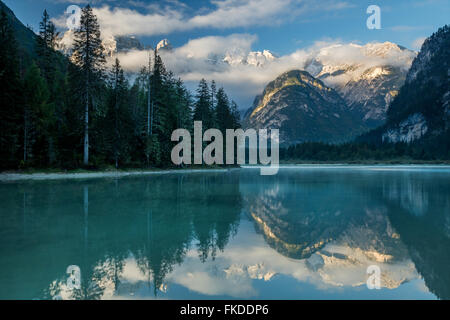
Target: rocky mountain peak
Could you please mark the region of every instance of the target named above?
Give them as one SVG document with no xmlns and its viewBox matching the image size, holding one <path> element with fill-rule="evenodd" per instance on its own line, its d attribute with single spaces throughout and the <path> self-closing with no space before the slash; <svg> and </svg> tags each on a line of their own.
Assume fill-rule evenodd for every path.
<svg viewBox="0 0 450 320">
<path fill-rule="evenodd" d="M 272 52 L 268 50 L 258 51 L 251 51 L 247 53 L 240 50 L 229 50 L 225 55 L 222 60 L 224 62 L 232 66 L 245 65 L 249 65 L 257 67 L 261 67 L 271 62 L 276 60 L 277 58 Z"/>
<path fill-rule="evenodd" d="M 386 58 L 388 56 L 393 54 L 400 53 L 405 50 L 408 50 L 396 44 L 391 42 L 385 42 L 383 43 L 370 43 L 366 45 L 361 47 L 365 55 L 370 56 L 374 56 Z"/>
<path fill-rule="evenodd" d="M 133 50 L 141 50 L 145 48 L 140 41 L 136 37 L 132 36 L 106 36 L 102 41 L 103 46 L 105 55 L 109 57 L 114 57 L 118 53 L 127 52 Z M 74 39 L 74 31 L 70 30 L 65 31 L 58 40 L 58 50 L 62 52 L 67 55 L 70 55 L 72 52 L 73 43 Z"/>
<path fill-rule="evenodd" d="M 253 107 L 245 114 L 244 126 L 248 128 L 260 129 L 264 128 L 279 129 L 281 143 L 289 144 L 308 141 L 341 142 L 362 131 L 361 121 L 354 119 L 345 102 L 334 90 L 328 87 L 321 81 L 315 78 L 306 71 L 292 70 L 282 74 L 268 84 L 262 94 L 256 98 Z"/>
<path fill-rule="evenodd" d="M 163 50 L 172 50 L 172 46 L 168 39 L 163 39 L 158 43 L 156 48 L 158 51 Z"/>
</svg>

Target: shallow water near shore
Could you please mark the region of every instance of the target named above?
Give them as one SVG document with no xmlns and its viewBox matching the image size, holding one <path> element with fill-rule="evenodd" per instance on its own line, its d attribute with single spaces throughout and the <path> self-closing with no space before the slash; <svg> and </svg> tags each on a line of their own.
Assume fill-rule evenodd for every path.
<svg viewBox="0 0 450 320">
<path fill-rule="evenodd" d="M 450 166 L 403 166 L 289 165 L 282 166 L 276 176 L 260 176 L 258 168 L 208 172 L 183 172 L 138 176 L 86 179 L 38 181 L 20 181 L 0 183 L 0 248 L 0 299 L 372 299 L 450 299 Z M 366 284 L 369 266 L 380 267 L 380 289 L 369 290 Z M 67 270 L 71 265 L 80 271 L 79 286 L 71 287 Z"/>
</svg>

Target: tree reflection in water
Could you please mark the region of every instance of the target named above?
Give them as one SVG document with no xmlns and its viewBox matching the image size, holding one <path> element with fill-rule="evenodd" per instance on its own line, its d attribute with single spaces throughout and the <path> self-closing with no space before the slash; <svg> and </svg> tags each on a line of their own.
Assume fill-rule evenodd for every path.
<svg viewBox="0 0 450 320">
<path fill-rule="evenodd" d="M 42 298 L 100 299 L 107 290 L 118 291 L 124 265 L 130 258 L 135 259 L 140 271 L 151 282 L 155 296 L 163 288 L 166 275 L 172 271 L 174 265 L 182 263 L 188 248 L 195 246 L 202 262 L 215 258 L 217 251 L 222 251 L 231 237 L 237 232 L 240 218 L 241 206 L 238 174 L 206 173 L 208 174 L 166 175 L 145 178 L 75 182 L 46 182 L 30 184 L 19 184 L 15 187 L 21 190 L 21 203 L 27 203 L 20 211 L 21 222 L 17 219 L 19 212 L 11 212 L 10 228 L 23 230 L 19 240 L 12 243 L 23 243 L 24 247 L 32 248 L 34 261 L 14 261 L 22 266 L 21 281 L 30 294 L 35 294 L 47 287 Z M 65 269 L 70 265 L 79 265 L 82 274 L 81 290 L 67 290 Z M 34 246 L 38 243 L 50 244 L 51 250 L 42 251 Z M 13 259 L 18 255 L 11 252 L 18 249 L 15 245 L 4 248 Z M 13 211 L 20 209 L 13 197 L 9 206 Z M 5 270 L 15 275 L 15 270 Z M 38 274 L 45 275 L 41 279 Z"/>
<path fill-rule="evenodd" d="M 251 273 L 251 278 L 271 282 L 277 273 L 295 277 L 299 270 L 329 286 L 359 286 L 365 283 L 362 277 L 354 281 L 355 272 L 364 276 L 368 264 L 381 264 L 384 276 L 382 283 L 384 288 L 397 288 L 408 281 L 422 277 L 429 290 L 439 298 L 450 299 L 450 280 L 448 269 L 450 262 L 450 190 L 448 173 L 367 171 L 282 169 L 277 176 L 259 176 L 256 170 L 239 170 L 226 173 L 167 174 L 148 177 L 78 181 L 64 181 L 0 184 L 2 208 L 0 232 L 6 241 L 0 242 L 0 248 L 5 258 L 1 263 L 2 279 L 0 298 L 17 299 L 46 298 L 97 299 L 127 296 L 140 292 L 146 297 L 164 295 L 167 290 L 167 280 L 178 265 L 192 263 L 192 258 L 204 265 L 215 262 L 223 275 L 220 284 L 228 282 L 238 286 L 240 274 Z M 250 220 L 269 248 L 245 259 L 245 266 L 241 260 L 247 244 L 241 243 L 231 249 L 237 251 L 221 255 L 237 232 L 242 218 Z M 66 267 L 77 264 L 81 270 L 81 289 L 67 290 Z M 280 262 L 268 264 L 278 258 L 275 251 L 288 258 L 288 268 Z M 191 272 L 189 266 L 178 272 Z M 202 272 L 217 272 L 205 268 Z M 256 292 L 247 286 L 247 292 Z M 286 272 L 290 268 L 294 270 L 291 274 Z"/>
</svg>

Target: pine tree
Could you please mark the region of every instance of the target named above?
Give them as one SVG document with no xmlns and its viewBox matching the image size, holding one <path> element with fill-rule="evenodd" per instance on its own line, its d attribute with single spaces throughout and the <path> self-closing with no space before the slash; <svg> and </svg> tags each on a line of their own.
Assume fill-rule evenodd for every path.
<svg viewBox="0 0 450 320">
<path fill-rule="evenodd" d="M 211 128 L 214 126 L 213 110 L 211 104 L 211 96 L 209 88 L 207 83 L 205 79 L 202 79 L 199 84 L 197 91 L 196 101 L 194 111 L 194 121 L 202 121 L 204 129 Z"/>
<path fill-rule="evenodd" d="M 60 87 L 63 81 L 61 71 L 58 71 L 58 63 L 59 61 L 57 52 L 55 51 L 57 46 L 57 38 L 60 34 L 56 32 L 55 26 L 51 20 L 48 12 L 44 10 L 39 27 L 39 34 L 37 38 L 36 49 L 38 57 L 38 64 L 41 74 L 45 78 L 50 94 L 50 99 L 52 102 L 48 105 L 56 110 L 58 106 L 59 112 L 59 117 L 54 117 L 47 128 L 47 135 L 48 135 L 45 148 L 47 151 L 47 159 L 49 164 L 53 164 L 56 159 L 55 141 L 57 137 L 57 120 L 62 120 L 61 119 L 61 111 L 62 107 L 61 102 L 61 95 L 60 91 L 64 89 Z"/>
<path fill-rule="evenodd" d="M 81 69 L 83 80 L 83 86 L 82 93 L 84 100 L 85 107 L 84 114 L 84 158 L 83 162 L 86 167 L 89 163 L 89 108 L 96 93 L 95 87 L 102 78 L 103 74 L 103 68 L 105 61 L 104 51 L 101 39 L 100 27 L 91 7 L 88 4 L 82 11 L 80 22 L 80 28 L 74 32 L 74 50 L 72 59 L 77 66 Z"/>
<path fill-rule="evenodd" d="M 241 117 L 237 103 L 234 101 L 232 101 L 231 104 L 231 112 L 233 120 L 233 129 L 236 129 L 241 127 Z"/>
<path fill-rule="evenodd" d="M 43 75 L 46 79 L 50 85 L 50 80 L 54 78 L 55 66 L 55 55 L 56 41 L 58 34 L 56 31 L 55 26 L 51 20 L 46 10 L 44 10 L 43 14 L 42 19 L 39 26 L 39 36 L 37 39 L 37 53 L 39 57 L 39 66 L 41 70 Z"/>
<path fill-rule="evenodd" d="M 129 101 L 131 116 L 133 138 L 131 142 L 131 147 L 133 155 L 133 159 L 143 163 L 143 157 L 145 155 L 145 146 L 148 135 L 148 75 L 147 68 L 143 67 L 136 78 L 134 83 L 129 92 Z M 148 164 L 148 159 L 146 156 L 146 160 Z"/>
<path fill-rule="evenodd" d="M 217 103 L 215 111 L 217 123 L 217 128 L 224 134 L 226 131 L 226 129 L 234 129 L 234 123 L 233 118 L 230 107 L 230 103 L 228 98 L 223 88 L 219 88 L 217 95 Z"/>
<path fill-rule="evenodd" d="M 178 79 L 175 84 L 176 88 L 178 104 L 177 102 L 177 128 L 184 128 L 189 130 L 192 129 L 192 111 L 191 107 L 192 103 L 192 99 L 189 91 L 185 88 L 181 79 Z"/>
<path fill-rule="evenodd" d="M 151 58 L 151 54 L 150 52 L 149 57 L 147 75 L 147 136 L 150 137 L 153 133 L 153 105 L 151 97 L 151 79 L 152 73 Z M 156 51 L 157 53 L 156 49 L 154 52 L 155 54 L 155 59 L 156 57 Z"/>
<path fill-rule="evenodd" d="M 107 115 L 107 119 L 112 125 L 107 128 L 107 132 L 105 134 L 111 136 L 111 146 L 115 167 L 119 168 L 119 160 L 127 157 L 127 149 L 129 138 L 131 131 L 129 128 L 131 123 L 130 113 L 128 107 L 128 85 L 118 59 L 116 59 L 111 71 L 109 79 L 110 97 L 109 109 Z"/>
<path fill-rule="evenodd" d="M 27 97 L 24 105 L 23 124 L 23 160 L 25 164 L 34 157 L 41 166 L 45 160 L 44 159 L 45 150 L 46 142 L 49 137 L 49 128 L 53 121 L 53 111 L 51 107 L 48 103 L 49 93 L 45 80 L 41 76 L 40 71 L 37 65 L 33 63 L 26 74 L 24 82 L 24 95 Z M 34 145 L 38 143 L 42 147 L 34 149 Z"/>
<path fill-rule="evenodd" d="M 0 15 L 0 107 L 0 155 L 2 159 L 0 166 L 10 167 L 14 166 L 19 148 L 20 142 L 19 143 L 20 116 L 21 112 L 19 107 L 21 103 L 21 85 L 19 75 L 18 53 L 16 41 L 12 27 L 3 8 Z"/>
<path fill-rule="evenodd" d="M 63 161 L 61 152 L 64 147 L 65 142 L 65 137 L 64 133 L 67 126 L 68 119 L 66 118 L 68 106 L 72 100 L 69 94 L 69 86 L 67 74 L 60 70 L 56 70 L 54 76 L 52 88 L 49 89 L 54 110 L 54 124 L 50 131 L 52 131 L 51 138 L 49 142 L 49 152 L 48 156 L 50 165 L 54 165 L 56 160 L 61 165 Z"/>
<path fill-rule="evenodd" d="M 211 82 L 211 108 L 214 109 L 215 109 L 216 105 L 217 95 L 217 90 L 216 83 L 213 79 Z"/>
<path fill-rule="evenodd" d="M 164 119 L 163 108 L 165 96 L 165 82 L 166 82 L 168 73 L 162 60 L 155 49 L 155 52 L 153 70 L 151 78 L 151 101 L 152 105 L 151 116 L 151 131 L 158 134 L 160 130 L 161 125 L 163 125 Z"/>
<path fill-rule="evenodd" d="M 165 118 L 167 114 L 166 101 L 167 103 L 167 94 L 166 87 L 167 71 L 161 58 L 155 49 L 154 54 L 153 69 L 151 73 L 150 82 L 150 91 L 146 94 L 150 94 L 150 111 L 147 106 L 147 116 L 150 112 L 150 135 L 147 134 L 145 146 L 145 152 L 148 164 L 152 163 L 156 165 L 162 165 L 162 157 L 161 146 L 164 144 L 161 142 L 165 125 Z"/>
</svg>

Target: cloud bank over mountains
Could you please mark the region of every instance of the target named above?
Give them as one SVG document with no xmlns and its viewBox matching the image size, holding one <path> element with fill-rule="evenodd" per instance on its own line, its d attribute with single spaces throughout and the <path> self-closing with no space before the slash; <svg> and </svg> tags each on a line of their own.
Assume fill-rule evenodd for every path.
<svg viewBox="0 0 450 320">
<path fill-rule="evenodd" d="M 364 46 L 352 43 L 343 43 L 338 40 L 320 41 L 309 47 L 296 50 L 286 55 L 278 56 L 268 49 L 263 51 L 252 51 L 258 39 L 258 35 L 246 33 L 237 33 L 224 36 L 205 36 L 187 41 L 184 45 L 160 53 L 168 69 L 185 81 L 189 87 L 194 88 L 200 79 L 214 80 L 224 87 L 243 109 L 250 107 L 255 96 L 261 93 L 265 85 L 282 73 L 294 69 L 307 70 L 314 76 L 342 69 L 347 65 L 354 69 L 339 76 L 327 77 L 328 84 L 334 86 L 359 76 L 369 67 L 386 65 L 397 66 L 408 69 L 414 55 L 411 51 L 401 49 L 394 44 L 388 45 L 372 44 Z M 211 1 L 212 7 L 195 10 L 176 0 L 171 0 L 154 4 L 138 1 L 127 1 L 128 7 L 111 7 L 107 4 L 93 9 L 100 22 L 105 43 L 109 47 L 113 38 L 123 36 L 152 36 L 163 35 L 202 28 L 219 29 L 223 30 L 251 26 L 280 24 L 314 11 L 319 10 L 317 2 L 309 0 L 233 0 Z M 137 72 L 148 63 L 149 52 L 145 50 L 131 49 L 124 52 L 116 52 L 110 59 L 119 58 L 124 68 L 130 72 Z M 320 3 L 320 10 L 340 10 L 353 6 L 345 1 L 327 0 Z M 69 46 L 73 35 L 67 31 L 62 41 L 64 45 Z M 59 27 L 65 28 L 66 17 L 60 17 L 54 20 Z"/>
<path fill-rule="evenodd" d="M 233 34 L 226 36 L 210 36 L 190 40 L 182 46 L 159 51 L 167 69 L 185 81 L 189 88 L 194 89 L 201 79 L 214 80 L 229 92 L 232 98 L 236 100 L 242 109 L 246 109 L 252 105 L 254 97 L 262 92 L 266 84 L 284 72 L 294 69 L 306 70 L 316 77 L 321 77 L 330 87 L 338 87 L 364 76 L 368 69 L 379 66 L 390 66 L 408 70 L 416 53 L 389 42 L 381 43 L 371 43 L 363 45 L 338 41 L 320 41 L 309 47 L 300 49 L 286 55 L 276 55 L 269 50 L 253 51 L 252 48 L 259 38 L 255 35 L 249 34 Z M 126 72 L 137 73 L 144 66 L 148 64 L 149 50 L 133 49 L 115 52 L 114 39 L 108 38 L 103 42 L 109 53 L 108 59 L 111 64 L 117 56 Z M 70 42 L 71 33 L 67 33 L 67 37 L 63 41 L 66 46 Z M 369 76 L 377 77 L 376 72 Z"/>
<path fill-rule="evenodd" d="M 215 80 L 226 88 L 239 103 L 242 108 L 248 108 L 252 103 L 255 96 L 261 93 L 265 85 L 282 73 L 294 69 L 306 70 L 316 77 L 325 77 L 324 81 L 333 87 L 344 85 L 349 81 L 362 77 L 366 70 L 378 66 L 390 66 L 408 70 L 416 53 L 389 42 L 381 43 L 371 43 L 364 45 L 335 41 L 317 42 L 313 46 L 297 50 L 293 53 L 281 56 L 277 56 L 268 50 L 262 51 L 252 51 L 252 46 L 257 40 L 256 35 L 246 34 L 235 34 L 227 36 L 212 36 L 191 40 L 181 47 L 163 51 L 160 53 L 167 68 L 186 81 L 196 85 L 200 79 Z M 126 70 L 137 72 L 148 59 L 148 51 L 133 50 L 116 54 Z M 376 77 L 376 72 L 370 76 Z"/>
</svg>

